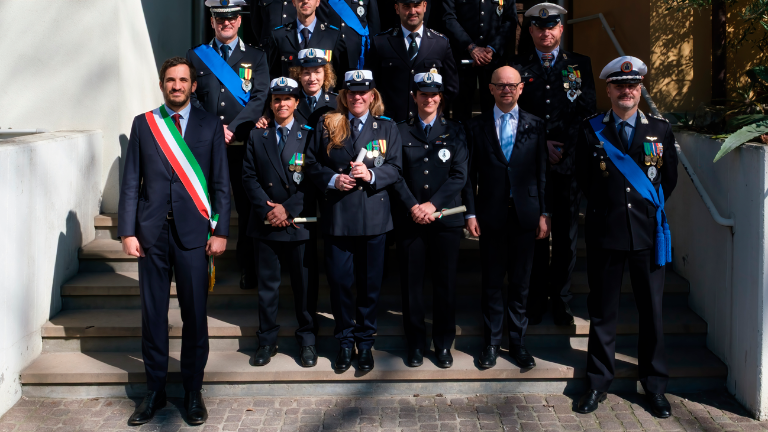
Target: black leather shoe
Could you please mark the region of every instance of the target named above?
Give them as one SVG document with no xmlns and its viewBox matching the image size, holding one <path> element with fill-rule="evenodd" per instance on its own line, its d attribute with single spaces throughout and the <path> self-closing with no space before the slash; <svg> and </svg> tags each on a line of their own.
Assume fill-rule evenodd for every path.
<svg viewBox="0 0 768 432">
<path fill-rule="evenodd" d="M 201 391 L 185 392 L 184 406 L 187 412 L 187 422 L 191 425 L 202 425 L 208 418 L 208 413 L 204 403 Z"/>
<path fill-rule="evenodd" d="M 245 269 L 241 270 L 240 287 L 243 290 L 249 290 L 256 289 L 258 284 L 257 279 L 253 274 Z"/>
<path fill-rule="evenodd" d="M 360 349 L 358 357 L 358 369 L 361 371 L 371 371 L 374 367 L 374 360 L 371 349 Z"/>
<path fill-rule="evenodd" d="M 277 353 L 277 345 L 268 345 L 266 346 L 260 346 L 256 353 L 254 357 L 253 364 L 255 366 L 262 366 L 266 365 L 271 361 L 271 357 L 274 357 Z"/>
<path fill-rule="evenodd" d="M 599 403 L 607 399 L 607 393 L 598 391 L 599 390 L 590 389 L 587 393 L 582 396 L 577 405 L 576 411 L 582 414 L 586 414 L 594 412 L 598 407 Z"/>
<path fill-rule="evenodd" d="M 313 345 L 309 346 L 305 346 L 301 348 L 300 355 L 301 362 L 303 367 L 313 367 L 317 365 L 317 360 L 318 358 L 315 347 L 316 346 Z"/>
<path fill-rule="evenodd" d="M 334 365 L 334 369 L 338 371 L 344 371 L 348 370 L 351 366 L 353 352 L 352 348 L 340 348 Z"/>
<path fill-rule="evenodd" d="M 423 365 L 423 355 L 421 349 L 410 349 L 408 353 L 407 365 L 410 367 L 418 367 Z"/>
<path fill-rule="evenodd" d="M 558 305 L 553 305 L 553 318 L 555 325 L 562 326 L 571 326 L 575 325 L 574 317 L 568 304 L 560 301 Z"/>
<path fill-rule="evenodd" d="M 149 391 L 145 396 L 142 402 L 128 420 L 128 424 L 131 426 L 137 426 L 142 425 L 152 420 L 156 412 L 166 406 L 166 395 L 165 391 Z"/>
<path fill-rule="evenodd" d="M 441 368 L 450 368 L 453 364 L 453 358 L 449 349 L 442 349 L 440 350 L 436 350 L 436 354 L 437 366 Z"/>
<path fill-rule="evenodd" d="M 482 352 L 479 359 L 478 358 L 479 367 L 484 369 L 493 368 L 496 364 L 496 360 L 498 356 L 499 352 L 499 345 L 488 345 Z"/>
<path fill-rule="evenodd" d="M 521 369 L 533 369 L 536 365 L 535 361 L 533 357 L 527 350 L 525 346 L 510 346 L 510 355 L 515 361 Z"/>
<path fill-rule="evenodd" d="M 664 394 L 646 393 L 646 399 L 651 408 L 652 413 L 657 417 L 662 418 L 667 418 L 671 416 L 671 408 L 670 404 L 666 398 Z"/>
</svg>

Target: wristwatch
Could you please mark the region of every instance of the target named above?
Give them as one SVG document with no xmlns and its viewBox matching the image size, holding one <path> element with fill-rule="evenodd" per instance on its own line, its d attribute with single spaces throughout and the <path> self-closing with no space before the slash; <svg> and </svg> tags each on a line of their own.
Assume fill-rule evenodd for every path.
<svg viewBox="0 0 768 432">
<path fill-rule="evenodd" d="M 477 45 L 473 42 L 468 48 L 468 50 L 470 53 L 476 49 L 477 47 Z"/>
</svg>

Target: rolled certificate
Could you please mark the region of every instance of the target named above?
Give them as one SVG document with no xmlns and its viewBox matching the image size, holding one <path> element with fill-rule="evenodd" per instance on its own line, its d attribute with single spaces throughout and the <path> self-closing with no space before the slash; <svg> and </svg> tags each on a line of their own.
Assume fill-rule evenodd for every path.
<svg viewBox="0 0 768 432">
<path fill-rule="evenodd" d="M 367 150 L 364 146 L 360 151 L 355 161 L 357 163 L 362 163 L 367 153 Z"/>
<path fill-rule="evenodd" d="M 431 217 L 438 218 L 441 214 L 444 216 L 448 216 L 465 212 L 467 210 L 465 206 L 461 206 L 453 208 L 449 209 L 446 209 L 441 212 L 434 212 Z"/>
<path fill-rule="evenodd" d="M 461 63 L 465 65 L 473 64 L 474 62 L 473 58 L 468 60 L 462 60 Z"/>
<path fill-rule="evenodd" d="M 304 218 L 300 217 L 298 218 L 294 218 L 291 223 L 304 223 L 317 222 L 317 217 L 308 217 Z M 265 219 L 264 224 L 267 225 L 271 225 L 271 222 Z"/>
</svg>

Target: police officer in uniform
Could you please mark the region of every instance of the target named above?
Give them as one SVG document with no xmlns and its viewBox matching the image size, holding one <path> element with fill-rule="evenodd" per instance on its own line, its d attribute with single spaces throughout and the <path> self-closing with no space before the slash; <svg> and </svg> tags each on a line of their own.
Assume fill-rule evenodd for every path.
<svg viewBox="0 0 768 432">
<path fill-rule="evenodd" d="M 295 21 L 297 17 L 296 8 L 291 0 L 251 0 L 251 4 L 250 8 L 252 29 L 257 39 L 258 45 L 266 48 L 268 41 L 271 36 L 271 31 L 277 27 L 282 26 Z"/>
<path fill-rule="evenodd" d="M 345 64 L 346 48 L 338 27 L 321 20 L 317 13 L 321 0 L 293 0 L 297 13 L 297 19 L 274 29 L 268 42 L 267 50 L 269 57 L 270 76 L 274 78 L 282 76 L 289 76 L 289 68 L 298 64 L 298 52 L 303 49 L 315 48 L 331 52 L 331 61 L 338 74 Z"/>
<path fill-rule="evenodd" d="M 396 0 L 395 9 L 400 18 L 400 25 L 375 36 L 366 63 L 371 69 L 378 82 L 385 105 L 386 115 L 398 121 L 405 121 L 416 115 L 415 104 L 411 93 L 414 74 L 430 72 L 440 74 L 443 78 L 443 93 L 446 103 L 450 103 L 458 93 L 459 85 L 455 62 L 448 40 L 445 36 L 425 27 L 423 23 L 427 4 L 427 0 Z"/>
<path fill-rule="evenodd" d="M 453 360 L 450 350 L 455 338 L 455 291 L 460 242 L 463 237 L 464 213 L 434 217 L 433 213 L 462 206 L 461 194 L 467 182 L 468 153 L 464 129 L 459 123 L 445 119 L 443 115 L 442 91 L 442 77 L 438 74 L 427 73 L 415 75 L 413 91 L 419 115 L 398 125 L 403 144 L 403 174 L 393 188 L 400 201 L 395 207 L 397 250 L 400 262 L 404 328 L 408 342 L 408 366 L 421 367 L 426 347 L 425 305 L 423 298 L 424 273 L 428 267 L 432 275 L 433 311 L 432 337 L 438 367 L 447 368 L 452 366 Z"/>
<path fill-rule="evenodd" d="M 670 417 L 670 405 L 664 395 L 669 377 L 665 359 L 662 308 L 666 263 L 671 261 L 671 237 L 663 208 L 677 183 L 677 156 L 671 127 L 665 119 L 645 114 L 637 108 L 641 97 L 642 80 L 647 71 L 646 65 L 635 57 L 623 56 L 609 63 L 601 72 L 600 78 L 606 80 L 606 91 L 613 107 L 609 112 L 598 114 L 582 122 L 578 134 L 576 153 L 576 173 L 579 185 L 588 201 L 585 230 L 587 250 L 587 267 L 590 290 L 588 305 L 590 324 L 587 366 L 587 382 L 589 390 L 578 402 L 577 412 L 588 413 L 596 410 L 599 402 L 604 400 L 615 374 L 615 349 L 616 325 L 624 267 L 628 265 L 632 289 L 639 316 L 638 367 L 639 378 L 652 411 L 658 418 Z"/>
<path fill-rule="evenodd" d="M 523 109 L 542 119 L 546 125 L 549 168 L 547 175 L 547 196 L 551 199 L 552 231 L 551 264 L 549 238 L 537 240 L 530 286 L 530 293 L 527 313 L 531 326 L 540 323 L 551 298 L 554 322 L 558 325 L 573 325 L 573 317 L 568 303 L 572 297 L 570 292 L 571 276 L 576 260 L 579 213 L 581 194 L 576 182 L 574 162 L 577 132 L 580 121 L 596 113 L 596 97 L 590 57 L 563 50 L 559 45 L 564 28 L 562 23 L 567 11 L 560 6 L 550 3 L 541 3 L 530 8 L 524 15 L 531 20 L 529 29 L 535 48 L 535 53 L 513 57 L 511 63 L 520 73 L 526 88 L 518 102 Z"/>
<path fill-rule="evenodd" d="M 494 102 L 492 95 L 487 90 L 492 72 L 503 64 L 502 60 L 510 49 L 514 53 L 517 19 L 516 0 L 443 0 L 445 11 L 444 17 L 446 30 L 459 70 L 459 93 L 453 104 L 453 118 L 462 122 L 471 119 L 475 92 L 479 84 L 482 113 L 493 109 Z M 462 64 L 462 61 L 472 60 L 472 64 Z"/>
<path fill-rule="evenodd" d="M 318 282 L 315 230 L 313 224 L 293 222 L 296 217 L 315 217 L 315 190 L 309 182 L 305 182 L 304 164 L 306 147 L 310 140 L 311 127 L 298 121 L 293 115 L 298 104 L 300 89 L 297 81 L 283 77 L 272 80 L 270 107 L 275 118 L 275 126 L 264 129 L 255 129 L 251 132 L 243 167 L 243 183 L 252 206 L 248 235 L 252 237 L 259 257 L 259 348 L 254 357 L 254 366 L 265 366 L 277 352 L 277 338 L 280 327 L 277 321 L 281 268 L 289 270 L 298 326 L 295 334 L 300 347 L 300 361 L 303 367 L 314 367 L 317 363 L 313 318 L 316 310 Z"/>
<path fill-rule="evenodd" d="M 372 35 L 378 34 L 381 30 L 379 15 L 379 8 L 377 0 L 322 0 L 321 9 L 329 16 L 328 21 L 341 29 L 347 52 L 347 63 L 343 65 L 344 69 L 338 72 L 344 73 L 349 70 L 365 68 L 365 54 L 370 48 Z"/>
<path fill-rule="evenodd" d="M 334 333 L 341 345 L 333 367 L 338 371 L 346 371 L 351 365 L 355 345 L 358 351 L 358 371 L 371 371 L 375 365 L 372 351 L 377 325 L 377 305 L 383 276 L 386 233 L 393 229 L 388 190 L 401 176 L 401 140 L 395 123 L 383 115 L 383 106 L 371 72 L 367 70 L 347 71 L 345 78 L 345 88 L 339 91 L 337 111 L 325 115 L 319 123 L 312 142 L 307 151 L 307 170 L 309 179 L 324 194 L 321 206 L 321 227 L 323 231 L 327 274 L 331 292 L 331 303 L 335 324 Z"/>
<path fill-rule="evenodd" d="M 245 152 L 244 143 L 264 108 L 269 81 L 266 55 L 262 50 L 245 44 L 237 35 L 241 22 L 241 7 L 246 4 L 243 0 L 231 0 L 226 7 L 216 0 L 207 0 L 206 5 L 210 7 L 212 15 L 211 23 L 216 35 L 210 43 L 201 45 L 187 52 L 186 57 L 197 69 L 197 88 L 191 97 L 193 105 L 217 116 L 224 125 L 224 132 L 234 201 L 239 217 L 239 229 L 237 247 L 237 259 L 241 271 L 240 286 L 243 290 L 256 288 L 258 270 L 254 265 L 255 260 L 252 243 L 247 237 L 250 204 L 242 186 L 241 173 L 243 157 Z"/>
</svg>

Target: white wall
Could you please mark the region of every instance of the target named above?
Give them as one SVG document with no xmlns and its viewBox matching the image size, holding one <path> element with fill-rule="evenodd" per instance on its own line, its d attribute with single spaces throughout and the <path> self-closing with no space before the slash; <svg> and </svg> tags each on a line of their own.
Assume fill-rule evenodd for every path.
<svg viewBox="0 0 768 432">
<path fill-rule="evenodd" d="M 102 180 L 101 159 L 103 144 L 101 131 L 65 131 L 0 140 L 0 226 L 2 230 L 3 245 L 0 249 L 0 363 L 0 415 L 8 410 L 21 396 L 20 372 L 40 354 L 42 347 L 40 328 L 49 318 L 61 309 L 60 286 L 78 271 L 78 249 L 94 238 L 94 217 L 98 214 Z"/>
<path fill-rule="evenodd" d="M 0 84 L 0 128 L 43 128 L 49 130 L 100 129 L 105 135 L 100 181 L 103 194 L 102 208 L 106 212 L 117 212 L 120 165 L 119 160 L 125 151 L 133 117 L 162 104 L 162 96 L 158 87 L 158 74 L 141 0 L 115 0 L 97 1 L 75 0 L 1 0 L 0 5 L 0 26 L 5 36 L 0 39 Z M 168 21 L 177 19 L 169 13 Z"/>
<path fill-rule="evenodd" d="M 667 205 L 667 212 L 672 232 L 674 269 L 691 282 L 690 307 L 708 322 L 708 347 L 729 366 L 728 388 L 754 415 L 764 421 L 768 415 L 768 375 L 761 372 L 768 369 L 766 329 L 766 292 L 768 285 L 766 270 L 767 249 L 766 212 L 768 205 L 768 154 L 764 145 L 745 145 L 735 150 L 716 163 L 712 162 L 721 144 L 703 136 L 690 133 L 675 133 L 678 142 L 721 215 L 727 218 L 732 214 L 735 221 L 733 237 L 730 229 L 715 223 L 681 165 L 678 185 Z"/>
</svg>

